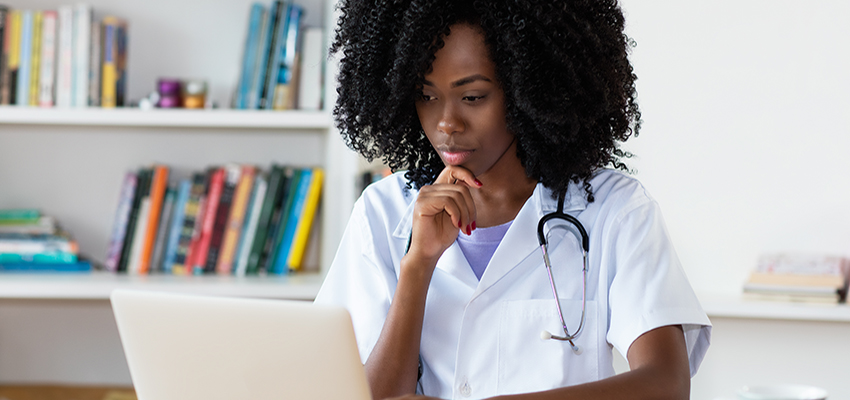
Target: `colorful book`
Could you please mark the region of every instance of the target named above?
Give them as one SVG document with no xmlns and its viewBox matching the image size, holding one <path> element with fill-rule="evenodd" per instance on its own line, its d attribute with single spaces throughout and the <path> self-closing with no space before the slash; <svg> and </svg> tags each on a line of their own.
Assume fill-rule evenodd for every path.
<svg viewBox="0 0 850 400">
<path fill-rule="evenodd" d="M 20 65 L 19 63 L 17 82 L 15 104 L 22 106 L 29 105 L 30 81 L 31 72 L 33 31 L 33 10 L 23 10 L 21 13 L 21 34 L 19 55 Z"/>
<path fill-rule="evenodd" d="M 249 253 L 249 257 L 246 268 L 246 274 L 256 274 L 264 265 L 267 252 L 267 246 L 268 238 L 275 228 L 273 222 L 279 212 L 280 206 L 285 189 L 293 175 L 294 171 L 291 167 L 284 168 L 276 165 L 272 165 L 268 179 L 268 186 L 258 220 L 255 236 Z"/>
<path fill-rule="evenodd" d="M 216 272 L 216 267 L 221 251 L 224 236 L 233 202 L 236 186 L 239 180 L 241 172 L 241 168 L 235 164 L 229 164 L 223 168 L 225 176 L 220 198 L 219 199 L 212 231 L 209 246 L 206 262 L 204 265 L 204 272 L 211 273 Z"/>
<path fill-rule="evenodd" d="M 160 219 L 155 237 L 155 242 L 151 258 L 149 264 L 148 272 L 163 272 L 162 268 L 166 243 L 169 240 L 168 235 L 170 233 L 171 221 L 174 211 L 176 192 L 175 187 L 168 187 L 165 192 Z"/>
<path fill-rule="evenodd" d="M 128 259 L 127 272 L 133 274 L 140 274 L 145 241 L 146 232 L 148 227 L 151 208 L 151 197 L 145 196 L 140 204 L 136 228 L 133 234 L 133 239 L 131 243 L 130 253 Z"/>
<path fill-rule="evenodd" d="M 189 197 L 184 208 L 184 216 L 177 250 L 172 268 L 172 273 L 179 275 L 189 274 L 192 272 L 193 260 L 193 247 L 196 247 L 200 235 L 202 214 L 207 184 L 207 174 L 198 172 L 192 175 Z"/>
<path fill-rule="evenodd" d="M 88 106 L 89 93 L 89 77 L 90 69 L 89 64 L 91 57 L 91 42 L 92 6 L 83 3 L 74 6 L 74 19 L 73 24 L 74 34 L 72 80 L 72 106 L 77 107 L 84 107 Z"/>
<path fill-rule="evenodd" d="M 39 77 L 38 105 L 44 107 L 52 107 L 54 104 L 54 91 L 56 64 L 57 36 L 58 14 L 54 11 L 44 11 L 42 19 L 41 51 Z"/>
<path fill-rule="evenodd" d="M 294 238 L 296 229 L 303 210 L 312 180 L 313 169 L 305 168 L 300 171 L 300 176 L 298 179 L 298 184 L 295 190 L 291 205 L 289 205 L 287 215 L 285 221 L 285 228 L 277 246 L 278 248 L 273 267 L 271 271 L 277 274 L 282 274 L 288 271 L 287 262 Z"/>
<path fill-rule="evenodd" d="M 205 268 L 216 220 L 219 203 L 224 188 L 225 176 L 225 170 L 222 168 L 214 168 L 210 172 L 209 184 L 201 221 L 202 222 L 200 235 L 196 247 L 191 250 L 195 255 L 192 261 L 192 274 L 202 274 Z"/>
<path fill-rule="evenodd" d="M 301 21 L 303 11 L 301 7 L 297 5 L 292 5 L 289 10 L 286 26 L 286 41 L 282 59 L 278 70 L 277 81 L 274 89 L 272 109 L 277 110 L 282 110 L 293 109 L 297 94 L 295 82 L 297 82 L 297 70 L 300 41 Z"/>
<path fill-rule="evenodd" d="M 146 228 L 143 232 L 144 236 L 141 250 L 139 268 L 139 273 L 144 274 L 149 272 L 152 253 L 155 242 L 162 210 L 165 193 L 168 182 L 169 168 L 164 165 L 158 165 L 153 168 L 153 177 L 151 183 L 149 195 L 150 203 L 149 214 L 148 219 L 145 224 Z"/>
<path fill-rule="evenodd" d="M 73 60 L 74 51 L 73 47 L 74 43 L 73 37 L 74 33 L 73 25 L 74 17 L 74 11 L 72 6 L 65 5 L 58 7 L 58 42 L 56 66 L 55 101 L 56 107 L 70 107 L 72 104 Z"/>
<path fill-rule="evenodd" d="M 8 31 L 6 36 L 8 48 L 6 69 L 3 81 L 2 104 L 16 104 L 16 97 L 18 74 L 20 63 L 20 53 L 21 31 L 22 23 L 20 10 L 10 10 L 7 19 Z"/>
<path fill-rule="evenodd" d="M 261 107 L 264 109 L 272 109 L 274 91 L 277 84 L 277 79 L 285 51 L 288 16 L 292 8 L 291 2 L 287 1 L 279 6 L 282 13 L 273 29 L 272 41 L 270 45 L 269 56 L 265 78 Z"/>
<path fill-rule="evenodd" d="M 232 204 L 225 228 L 218 259 L 216 265 L 216 272 L 220 274 L 231 274 L 233 271 L 233 264 L 243 227 L 251 191 L 254 186 L 255 168 L 247 165 L 241 167 L 241 171 L 239 179 L 234 192 Z"/>
<path fill-rule="evenodd" d="M 272 2 L 268 15 L 267 22 L 260 39 L 260 48 L 258 54 L 258 61 L 256 66 L 254 79 L 252 82 L 252 89 L 253 97 L 249 98 L 249 108 L 256 109 L 263 109 L 266 96 L 265 90 L 267 79 L 267 72 L 270 64 L 269 60 L 274 41 L 276 31 L 284 14 L 285 9 L 283 1 L 276 0 Z"/>
<path fill-rule="evenodd" d="M 116 32 L 116 51 L 117 49 L 116 63 L 117 77 L 115 85 L 115 92 L 116 106 L 121 107 L 127 105 L 126 98 L 127 74 L 127 57 L 128 29 L 125 21 L 121 21 Z"/>
<path fill-rule="evenodd" d="M 265 271 L 271 273 L 275 264 L 280 242 L 285 230 L 286 220 L 293 201 L 295 192 L 297 189 L 299 180 L 301 176 L 300 170 L 292 167 L 285 167 L 285 172 L 288 177 L 287 181 L 283 189 L 283 194 L 280 202 L 275 206 L 275 210 L 270 223 L 263 256 L 263 261 L 260 267 Z"/>
<path fill-rule="evenodd" d="M 14 234 L 33 235 L 43 235 L 56 234 L 58 230 L 55 218 L 48 216 L 42 216 L 36 221 L 28 221 L 21 223 L 6 223 L 0 222 L 0 235 L 14 233 Z"/>
<path fill-rule="evenodd" d="M 246 215 L 243 229 L 234 267 L 236 276 L 242 276 L 246 275 L 248 262 L 252 246 L 254 242 L 262 208 L 268 185 L 267 180 L 262 174 L 257 174 L 248 209 L 248 214 Z"/>
<path fill-rule="evenodd" d="M 27 106 L 38 106 L 39 77 L 41 58 L 42 32 L 43 11 L 35 11 L 33 14 L 33 28 L 32 35 L 30 72 L 28 100 Z"/>
<path fill-rule="evenodd" d="M 117 272 L 122 249 L 133 204 L 133 201 L 137 183 L 137 176 L 135 172 L 130 171 L 125 174 L 113 223 L 108 252 L 105 263 L 106 269 L 113 272 Z"/>
<path fill-rule="evenodd" d="M 0 104 L 3 104 L 2 101 L 3 81 L 7 65 L 7 60 L 6 62 L 8 47 L 8 41 L 6 38 L 8 35 L 8 23 L 9 8 L 4 5 L 0 5 Z"/>
<path fill-rule="evenodd" d="M 101 69 L 101 106 L 105 108 L 113 108 L 119 106 L 123 106 L 123 88 L 124 80 L 122 64 L 125 62 L 123 52 L 125 51 L 126 39 L 125 31 L 126 27 L 126 23 L 122 20 L 115 17 L 105 17 L 102 22 L 103 24 L 103 61 Z"/>
<path fill-rule="evenodd" d="M 246 37 L 245 46 L 243 52 L 243 60 L 239 86 L 237 92 L 236 109 L 248 109 L 248 100 L 251 95 L 251 89 L 260 43 L 259 39 L 267 13 L 264 6 L 259 3 L 253 3 L 249 15 L 248 31 Z"/>
<path fill-rule="evenodd" d="M 41 212 L 37 209 L 0 209 L 0 225 L 5 224 L 16 224 L 37 222 L 41 216 Z"/>
<path fill-rule="evenodd" d="M 173 212 L 168 233 L 168 237 L 161 266 L 164 273 L 169 274 L 174 272 L 172 268 L 175 264 L 185 221 L 186 211 L 186 206 L 189 200 L 192 183 L 191 179 L 183 179 L 179 183 L 173 209 Z M 191 232 L 189 237 L 191 239 Z"/>
<path fill-rule="evenodd" d="M 2 234 L 0 237 L 0 262 L 76 262 L 79 250 L 78 244 L 74 241 L 64 236 L 54 235 L 32 235 L 10 234 Z"/>
<path fill-rule="evenodd" d="M 312 228 L 318 208 L 323 183 L 324 173 L 323 169 L 319 168 L 314 168 L 312 174 L 311 180 L 302 209 L 297 219 L 297 224 L 287 260 L 286 265 L 289 270 L 297 270 L 301 268 Z"/>
<path fill-rule="evenodd" d="M 92 271 L 92 264 L 88 261 L 77 261 L 73 262 L 46 262 L 42 263 L 22 262 L 0 262 L 0 272 L 9 273 L 36 273 L 40 272 L 49 273 L 84 273 Z"/>
<path fill-rule="evenodd" d="M 91 23 L 90 36 L 91 34 L 90 55 L 88 78 L 88 106 L 99 106 L 101 95 L 101 73 L 102 61 L 101 57 L 102 51 L 102 25 L 100 21 L 94 20 Z"/>
</svg>

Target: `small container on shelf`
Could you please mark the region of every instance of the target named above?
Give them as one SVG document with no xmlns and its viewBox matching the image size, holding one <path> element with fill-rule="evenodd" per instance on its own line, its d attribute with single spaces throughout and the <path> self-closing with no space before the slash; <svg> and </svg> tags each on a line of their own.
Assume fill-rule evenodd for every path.
<svg viewBox="0 0 850 400">
<path fill-rule="evenodd" d="M 160 98 L 157 106 L 160 108 L 177 108 L 181 106 L 180 89 L 180 81 L 176 79 L 164 78 L 160 78 L 157 87 Z"/>
<path fill-rule="evenodd" d="M 207 82 L 202 80 L 187 80 L 182 83 L 182 104 L 184 108 L 195 109 L 200 109 L 205 107 L 207 94 Z"/>
</svg>

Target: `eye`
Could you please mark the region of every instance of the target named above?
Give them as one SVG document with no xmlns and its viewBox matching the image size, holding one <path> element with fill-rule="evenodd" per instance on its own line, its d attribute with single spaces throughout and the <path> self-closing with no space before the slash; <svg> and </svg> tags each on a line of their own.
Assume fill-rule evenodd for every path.
<svg viewBox="0 0 850 400">
<path fill-rule="evenodd" d="M 421 92 L 420 91 L 417 95 L 416 100 L 419 101 L 424 102 L 428 102 L 435 99 L 434 98 L 434 97 L 430 95 L 425 94 Z"/>
<path fill-rule="evenodd" d="M 482 95 L 483 96 L 465 96 L 461 99 L 464 101 L 471 102 L 476 102 L 486 97 Z"/>
</svg>

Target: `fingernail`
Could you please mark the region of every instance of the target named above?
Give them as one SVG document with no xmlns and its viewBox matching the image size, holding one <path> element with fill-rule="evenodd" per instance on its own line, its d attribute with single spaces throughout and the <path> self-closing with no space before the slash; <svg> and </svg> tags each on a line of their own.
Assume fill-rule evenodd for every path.
<svg viewBox="0 0 850 400">
<path fill-rule="evenodd" d="M 471 230 L 469 225 L 467 225 L 466 229 L 467 235 L 471 235 Z"/>
<path fill-rule="evenodd" d="M 474 180 L 474 181 L 476 185 L 480 187 L 484 185 L 477 179 Z"/>
<path fill-rule="evenodd" d="M 474 220 L 471 225 L 473 231 L 474 230 L 476 229 L 476 224 Z"/>
<path fill-rule="evenodd" d="M 460 219 L 458 222 L 458 228 L 461 228 L 462 226 Z"/>
</svg>

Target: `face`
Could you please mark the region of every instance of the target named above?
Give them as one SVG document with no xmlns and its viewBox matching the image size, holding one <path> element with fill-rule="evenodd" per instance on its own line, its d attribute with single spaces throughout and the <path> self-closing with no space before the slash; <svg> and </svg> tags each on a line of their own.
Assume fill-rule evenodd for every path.
<svg viewBox="0 0 850 400">
<path fill-rule="evenodd" d="M 445 40 L 445 46 L 436 52 L 431 72 L 426 75 L 420 98 L 416 102 L 416 108 L 421 125 L 431 143 L 445 164 L 465 167 L 478 177 L 499 166 L 516 160 L 515 150 L 511 151 L 514 136 L 507 130 L 505 117 L 504 94 L 496 78 L 495 65 L 489 57 L 482 33 L 475 27 L 463 24 L 453 26 Z"/>
</svg>

